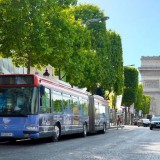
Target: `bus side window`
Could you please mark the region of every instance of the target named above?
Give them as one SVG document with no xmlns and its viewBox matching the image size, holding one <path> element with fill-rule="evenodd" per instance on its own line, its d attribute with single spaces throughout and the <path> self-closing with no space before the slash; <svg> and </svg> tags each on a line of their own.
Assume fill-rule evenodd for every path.
<svg viewBox="0 0 160 160">
<path fill-rule="evenodd" d="M 50 92 L 51 94 L 50 89 L 46 88 L 44 90 L 44 94 L 41 95 L 40 106 L 40 112 L 43 113 L 51 113 L 51 105 L 50 102 L 51 104 L 50 96 L 51 98 L 50 94 Z"/>
<path fill-rule="evenodd" d="M 68 94 L 64 94 L 63 92 L 63 109 L 65 113 L 69 113 L 73 112 L 71 111 L 70 102 L 71 96 Z"/>
<path fill-rule="evenodd" d="M 52 90 L 52 111 L 57 114 L 61 114 L 63 111 L 62 100 L 62 96 L 61 92 L 56 91 Z"/>
<path fill-rule="evenodd" d="M 80 102 L 82 109 L 82 115 L 87 116 L 88 116 L 88 101 L 84 99 L 83 98 Z"/>
<path fill-rule="evenodd" d="M 80 105 L 79 106 L 79 101 L 78 97 L 71 96 L 71 100 L 70 103 L 73 114 L 74 115 L 79 115 Z"/>
</svg>

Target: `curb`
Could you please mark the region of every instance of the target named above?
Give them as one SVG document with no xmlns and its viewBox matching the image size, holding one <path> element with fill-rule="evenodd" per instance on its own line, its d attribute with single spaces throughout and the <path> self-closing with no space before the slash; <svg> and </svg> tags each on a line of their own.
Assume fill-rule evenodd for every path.
<svg viewBox="0 0 160 160">
<path fill-rule="evenodd" d="M 117 126 L 112 126 L 107 129 L 117 129 Z M 122 125 L 122 129 L 123 128 L 126 126 Z"/>
</svg>

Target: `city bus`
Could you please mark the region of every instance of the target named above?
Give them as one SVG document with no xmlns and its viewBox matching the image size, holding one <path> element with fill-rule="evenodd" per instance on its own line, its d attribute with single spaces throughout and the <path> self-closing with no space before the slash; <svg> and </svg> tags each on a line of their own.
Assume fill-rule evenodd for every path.
<svg viewBox="0 0 160 160">
<path fill-rule="evenodd" d="M 76 88 L 65 82 L 56 79 L 50 80 L 46 78 L 35 75 L 29 74 L 9 74 L 5 75 L 0 75 L 0 139 L 6 139 L 11 141 L 18 139 L 30 139 L 49 138 L 53 141 L 57 141 L 62 135 L 75 134 L 80 134 L 84 137 L 89 133 L 94 133 L 99 132 L 105 133 L 107 128 L 109 127 L 109 107 L 107 101 L 102 97 L 96 95 L 92 95 L 88 92 L 82 89 Z"/>
</svg>

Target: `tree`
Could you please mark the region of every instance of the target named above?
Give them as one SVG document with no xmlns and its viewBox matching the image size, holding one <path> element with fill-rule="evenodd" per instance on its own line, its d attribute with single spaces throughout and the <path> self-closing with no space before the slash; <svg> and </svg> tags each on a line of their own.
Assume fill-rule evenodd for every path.
<svg viewBox="0 0 160 160">
<path fill-rule="evenodd" d="M 129 106 L 136 102 L 138 87 L 138 70 L 136 68 L 132 67 L 124 67 L 124 92 L 122 98 L 122 105 L 125 106 L 125 123 L 127 123 L 127 114 L 126 107 L 131 107 Z"/>
<path fill-rule="evenodd" d="M 136 101 L 134 105 L 136 112 L 138 113 L 139 110 L 142 110 L 142 106 L 143 92 L 143 88 L 142 84 L 139 84 L 138 87 L 137 96 Z"/>
<path fill-rule="evenodd" d="M 144 115 L 149 113 L 150 107 L 150 96 L 144 95 L 143 92 L 143 88 L 142 84 L 139 84 L 138 87 L 137 97 L 136 100 L 135 105 L 134 105 L 137 112 L 137 114 L 139 110 L 142 110 L 142 112 Z"/>
<path fill-rule="evenodd" d="M 106 81 L 106 82 L 102 84 L 106 84 L 105 88 L 108 92 L 107 98 L 108 98 L 110 93 L 113 92 L 114 92 L 114 96 L 121 95 L 123 93 L 124 83 L 124 77 L 123 60 L 123 55 L 121 39 L 120 35 L 110 30 L 108 31 L 107 32 L 107 54 L 109 62 L 108 69 L 108 73 L 105 79 Z"/>
<path fill-rule="evenodd" d="M 145 115 L 149 113 L 150 107 L 150 96 L 144 95 L 143 94 L 142 101 L 142 108 L 141 109 L 143 114 Z"/>
<path fill-rule="evenodd" d="M 68 57 L 71 53 L 73 41 L 72 36 L 73 29 L 70 15 L 65 15 L 63 11 L 72 4 L 76 4 L 76 0 L 63 0 L 65 1 L 49 0 L 45 1 L 41 0 L 37 1 L 38 0 L 28 0 L 24 1 L 18 0 L 13 1 L 11 0 L 2 0 L 0 3 L 1 16 L 0 37 L 0 52 L 3 57 L 11 57 L 16 66 L 24 66 L 28 68 L 28 74 L 30 71 L 30 66 L 36 67 L 35 66 L 39 67 L 47 65 L 52 60 L 56 60 L 52 63 L 60 62 L 57 61 Z"/>
<path fill-rule="evenodd" d="M 81 19 L 83 24 L 85 24 L 85 28 L 90 32 L 90 40 L 88 39 L 91 44 L 91 48 L 87 51 L 82 51 L 85 55 L 86 53 L 87 60 L 84 64 L 83 76 L 84 78 L 79 82 L 78 86 L 83 87 L 87 87 L 88 91 L 92 92 L 90 93 L 95 93 L 98 85 L 102 86 L 101 85 L 105 78 L 107 74 L 108 69 L 107 68 L 109 64 L 108 65 L 107 50 L 107 45 L 106 30 L 106 26 L 105 22 L 91 22 L 88 20 L 93 19 L 105 17 L 102 11 L 100 11 L 98 7 L 93 5 L 79 5 L 81 6 L 76 6 L 74 9 L 73 7 L 71 11 L 74 15 L 76 20 L 77 20 Z"/>
<path fill-rule="evenodd" d="M 75 85 L 79 86 L 82 79 L 84 79 L 84 72 L 85 64 L 88 63 L 87 60 L 87 55 L 91 55 L 93 54 L 90 48 L 91 44 L 90 32 L 87 29 L 87 28 L 82 25 L 82 21 L 80 20 L 75 20 L 75 16 L 72 10 L 74 9 L 66 9 L 64 14 L 69 15 L 72 17 L 72 23 L 73 21 L 72 27 L 72 31 L 69 35 L 68 40 L 71 36 L 73 37 L 72 42 L 70 54 L 67 60 L 66 54 L 63 60 L 58 60 L 58 65 L 53 64 L 55 68 L 59 71 L 59 78 L 64 78 L 65 76 L 66 81 L 70 83 L 71 85 Z M 63 75 L 61 74 L 60 73 L 60 72 L 64 74 Z"/>
<path fill-rule="evenodd" d="M 132 67 L 124 67 L 124 91 L 122 100 L 122 104 L 125 106 L 129 106 L 136 102 L 138 87 L 138 72 L 136 68 Z"/>
<path fill-rule="evenodd" d="M 64 77 L 71 85 L 76 85 L 80 87 L 87 87 L 88 91 L 94 94 L 100 89 L 102 94 L 107 89 L 110 93 L 113 89 L 116 94 L 121 94 L 123 86 L 123 71 L 122 48 L 121 39 L 119 35 L 114 32 L 106 30 L 106 23 L 102 21 L 100 22 L 90 22 L 89 19 L 104 18 L 104 13 L 97 6 L 89 5 L 82 5 L 71 7 L 71 6 L 76 4 L 77 0 L 49 0 L 45 1 L 41 0 L 28 0 L 24 1 L 20 0 L 6 0 L 8 1 L 1 0 L 1 14 L 0 19 L 2 23 L 0 27 L 0 52 L 3 57 L 11 57 L 16 66 L 23 66 L 28 68 L 28 73 L 30 73 L 30 66 L 40 68 L 49 64 L 55 68 L 61 80 Z M 59 74 L 63 71 L 63 75 Z"/>
<path fill-rule="evenodd" d="M 145 110 L 144 114 L 149 114 L 150 110 L 150 103 L 151 99 L 150 96 L 146 95 L 146 103 Z"/>
</svg>

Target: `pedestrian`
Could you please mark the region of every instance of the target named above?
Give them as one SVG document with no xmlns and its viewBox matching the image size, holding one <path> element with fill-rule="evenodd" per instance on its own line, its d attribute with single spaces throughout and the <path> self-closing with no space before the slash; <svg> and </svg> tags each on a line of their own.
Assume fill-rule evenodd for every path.
<svg viewBox="0 0 160 160">
<path fill-rule="evenodd" d="M 121 123 L 122 123 L 120 116 L 118 114 L 117 121 L 117 131 L 119 127 L 122 129 Z"/>
</svg>

